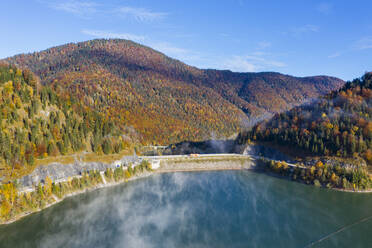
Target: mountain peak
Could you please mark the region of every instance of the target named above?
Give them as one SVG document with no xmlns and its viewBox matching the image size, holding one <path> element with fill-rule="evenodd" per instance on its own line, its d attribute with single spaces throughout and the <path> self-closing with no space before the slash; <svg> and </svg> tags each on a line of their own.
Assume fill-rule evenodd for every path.
<svg viewBox="0 0 372 248">
<path fill-rule="evenodd" d="M 88 41 L 68 44 L 29 54 L 23 54 L 8 58 L 7 62 L 29 69 L 39 77 L 42 83 L 56 89 L 64 89 L 90 107 L 115 119 L 123 128 L 134 127 L 143 141 L 153 141 L 165 143 L 186 140 L 200 140 L 214 133 L 220 136 L 229 136 L 245 125 L 250 125 L 264 116 L 283 111 L 343 86 L 344 82 L 336 78 L 320 76 L 299 78 L 274 72 L 246 73 L 238 73 L 225 70 L 202 70 L 171 58 L 153 49 L 128 40 L 116 39 L 96 39 Z"/>
</svg>

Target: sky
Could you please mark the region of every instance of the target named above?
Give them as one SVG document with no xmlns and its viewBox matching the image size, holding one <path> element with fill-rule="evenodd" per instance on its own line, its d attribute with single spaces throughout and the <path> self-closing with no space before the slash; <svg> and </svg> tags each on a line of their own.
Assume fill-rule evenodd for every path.
<svg viewBox="0 0 372 248">
<path fill-rule="evenodd" d="M 129 39 L 160 51 L 171 57 L 178 59 L 190 65 L 202 68 L 227 69 L 240 72 L 275 71 L 296 76 L 330 75 L 349 80 L 362 76 L 366 71 L 372 71 L 372 21 L 371 16 L 372 0 L 336 0 L 330 1 L 290 0 L 190 0 L 186 1 L 174 0 L 43 0 L 0 0 L 0 58 L 42 50 L 67 43 L 84 41 L 99 38 L 116 38 Z"/>
</svg>

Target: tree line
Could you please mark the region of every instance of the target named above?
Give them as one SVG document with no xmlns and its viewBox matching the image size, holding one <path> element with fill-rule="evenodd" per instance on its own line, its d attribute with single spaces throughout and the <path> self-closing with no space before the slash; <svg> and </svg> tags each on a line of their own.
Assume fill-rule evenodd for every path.
<svg viewBox="0 0 372 248">
<path fill-rule="evenodd" d="M 289 111 L 275 115 L 272 119 L 260 123 L 254 126 L 251 130 L 240 133 L 236 141 L 241 144 L 253 141 L 266 141 L 273 142 L 278 144 L 297 147 L 314 155 L 323 156 L 354 157 L 363 157 L 367 162 L 372 165 L 372 110 L 371 106 L 372 86 L 372 75 L 368 73 L 361 78 L 348 82 L 341 89 L 321 98 L 310 104 L 294 108 Z"/>
<path fill-rule="evenodd" d="M 24 70 L 8 65 L 0 65 L 0 164 L 11 170 L 21 169 L 26 166 L 32 166 L 37 159 L 74 153 L 81 151 L 91 151 L 100 154 L 118 153 L 130 144 L 121 136 L 122 132 L 110 118 L 81 104 L 79 100 L 67 94 L 59 94 L 50 87 L 41 85 L 36 77 L 28 70 Z"/>
<path fill-rule="evenodd" d="M 0 185 L 0 222 L 7 221 L 24 213 L 31 212 L 44 208 L 46 205 L 51 204 L 58 199 L 62 199 L 65 195 L 103 184 L 103 179 L 100 172 L 96 170 L 92 170 L 90 171 L 85 171 L 78 177 L 69 178 L 65 181 L 61 182 L 53 182 L 48 176 L 41 182 L 37 185 L 35 185 L 33 190 L 29 192 L 19 192 L 20 185 L 15 181 Z M 114 169 L 108 168 L 103 175 L 107 183 L 120 182 L 127 180 L 134 176 L 139 175 L 143 173 L 152 171 L 151 164 L 147 161 L 143 160 L 139 165 L 135 166 L 130 165 L 126 168 L 121 166 Z"/>
</svg>

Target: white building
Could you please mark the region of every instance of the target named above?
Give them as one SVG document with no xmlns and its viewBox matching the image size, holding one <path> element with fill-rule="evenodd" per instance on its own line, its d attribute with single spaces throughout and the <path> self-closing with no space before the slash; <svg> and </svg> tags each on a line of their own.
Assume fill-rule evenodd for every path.
<svg viewBox="0 0 372 248">
<path fill-rule="evenodd" d="M 151 163 L 151 168 L 154 169 L 154 170 L 159 168 L 160 166 L 160 160 L 152 160 Z"/>
</svg>

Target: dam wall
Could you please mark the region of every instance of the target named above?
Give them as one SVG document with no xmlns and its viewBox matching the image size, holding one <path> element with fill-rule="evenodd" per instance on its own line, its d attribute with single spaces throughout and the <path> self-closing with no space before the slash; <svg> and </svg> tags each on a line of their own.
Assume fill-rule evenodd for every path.
<svg viewBox="0 0 372 248">
<path fill-rule="evenodd" d="M 245 157 L 238 157 L 230 156 L 232 157 L 225 156 L 227 157 L 211 157 L 179 159 L 165 159 L 160 161 L 160 167 L 155 172 L 162 173 L 166 172 L 189 171 L 193 171 L 216 170 L 231 170 L 252 169 L 255 167 L 255 163 L 252 159 Z"/>
</svg>

